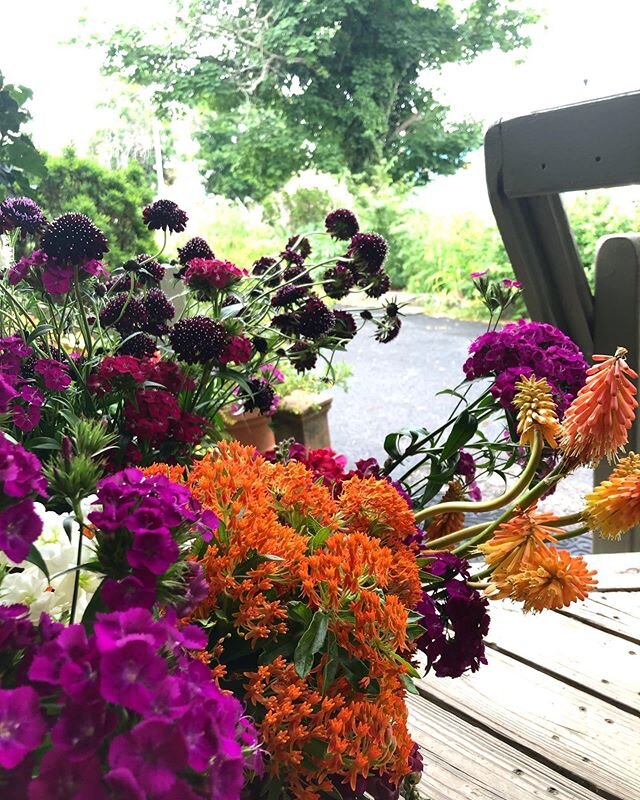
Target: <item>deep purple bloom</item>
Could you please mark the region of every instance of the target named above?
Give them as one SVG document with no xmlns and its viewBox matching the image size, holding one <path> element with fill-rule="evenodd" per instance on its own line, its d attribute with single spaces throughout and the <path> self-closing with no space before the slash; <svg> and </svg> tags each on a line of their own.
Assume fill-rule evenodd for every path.
<svg viewBox="0 0 640 800">
<path fill-rule="evenodd" d="M 373 233 L 357 233 L 352 238 L 347 254 L 353 261 L 356 270 L 371 274 L 378 272 L 382 267 L 386 257 L 388 249 L 387 241 L 380 235 Z"/>
<path fill-rule="evenodd" d="M 142 788 L 131 771 L 124 768 L 118 768 L 110 771 L 104 778 L 111 792 L 110 797 L 114 800 L 146 800 L 147 795 Z"/>
<path fill-rule="evenodd" d="M 33 626 L 29 619 L 29 607 L 21 604 L 4 605 L 0 604 L 0 650 L 6 649 L 14 653 L 32 644 L 35 636 Z"/>
<path fill-rule="evenodd" d="M 156 582 L 156 576 L 144 571 L 140 571 L 134 575 L 130 575 L 121 580 L 107 579 L 101 587 L 101 598 L 112 611 L 122 611 L 136 607 L 147 609 L 151 609 L 157 599 Z"/>
<path fill-rule="evenodd" d="M 98 614 L 95 626 L 95 635 L 98 648 L 101 653 L 121 646 L 126 643 L 134 641 L 140 641 L 145 643 L 155 650 L 160 648 L 166 642 L 166 629 L 162 624 L 155 622 L 149 610 L 142 608 L 132 608 L 118 613 Z"/>
<path fill-rule="evenodd" d="M 193 237 L 185 243 L 183 247 L 177 249 L 179 263 L 185 268 L 192 259 L 198 258 L 207 259 L 214 259 L 215 256 L 211 248 L 203 238 L 199 237 Z"/>
<path fill-rule="evenodd" d="M 104 789 L 101 785 L 102 769 L 99 759 L 94 757 L 80 761 L 74 761 L 69 759 L 67 751 L 55 747 L 45 753 L 41 763 L 38 777 L 31 782 L 29 789 L 29 800 L 95 800 L 106 800 L 106 794 Z"/>
<path fill-rule="evenodd" d="M 60 391 L 66 389 L 71 383 L 67 365 L 55 359 L 37 359 L 34 365 L 35 371 L 42 375 L 44 384 L 47 389 Z"/>
<path fill-rule="evenodd" d="M 19 396 L 11 407 L 11 412 L 13 424 L 20 430 L 24 432 L 28 432 L 32 430 L 39 424 L 41 417 L 41 408 L 44 402 L 44 396 L 40 389 L 34 386 L 25 383 L 19 390 Z M 18 400 L 22 400 L 24 404 L 18 402 Z"/>
<path fill-rule="evenodd" d="M 156 654 L 150 645 L 143 641 L 128 641 L 120 646 L 103 652 L 100 659 L 100 688 L 103 699 L 115 703 L 143 715 L 147 714 L 152 706 L 153 695 L 159 684 L 167 676 L 167 662 Z"/>
<path fill-rule="evenodd" d="M 39 232 L 46 223 L 46 218 L 41 208 L 32 199 L 24 197 L 10 197 L 5 199 L 0 205 L 0 217 L 3 221 L 0 224 L 0 234 L 16 228 L 20 229 L 23 234 L 34 234 Z"/>
<path fill-rule="evenodd" d="M 61 266 L 81 266 L 92 260 L 100 260 L 108 248 L 107 240 L 103 232 L 97 228 L 89 218 L 82 214 L 73 212 L 61 215 L 49 223 L 41 238 L 41 249 Z"/>
<path fill-rule="evenodd" d="M 26 756 L 40 745 L 44 737 L 47 727 L 39 708 L 39 698 L 35 690 L 27 685 L 13 689 L 0 689 L 0 766 L 6 769 L 11 769 L 17 766 Z"/>
<path fill-rule="evenodd" d="M 135 726 L 131 731 L 115 738 L 109 748 L 109 764 L 112 769 L 124 768 L 131 772 L 144 790 L 153 796 L 159 793 L 168 791 L 175 785 L 178 772 L 187 765 L 187 750 L 183 737 L 172 722 L 158 719 L 144 721 Z"/>
<path fill-rule="evenodd" d="M 467 492 L 471 500 L 478 501 L 481 499 L 481 492 L 475 480 L 476 468 L 475 460 L 471 453 L 460 449 L 458 461 L 453 474 L 461 475 L 465 479 Z"/>
<path fill-rule="evenodd" d="M 42 532 L 43 524 L 41 519 L 35 511 L 33 501 L 25 499 L 0 511 L 0 548 L 13 562 L 20 563 L 27 557 L 31 546 Z"/>
<path fill-rule="evenodd" d="M 66 758 L 72 761 L 81 761 L 93 756 L 97 755 L 99 748 L 115 728 L 117 719 L 113 711 L 109 711 L 104 703 L 98 700 L 91 703 L 68 703 L 63 707 L 59 717 L 51 732 L 52 741 L 60 750 L 65 752 Z"/>
<path fill-rule="evenodd" d="M 179 557 L 179 546 L 168 530 L 164 529 L 141 531 L 135 534 L 132 544 L 127 553 L 128 563 L 135 569 L 145 569 L 155 575 L 162 575 Z"/>
<path fill-rule="evenodd" d="M 205 363 L 220 356 L 229 344 L 231 337 L 222 324 L 205 316 L 200 315 L 180 320 L 174 326 L 169 336 L 171 345 L 178 359 L 190 364 L 197 363 Z"/>
<path fill-rule="evenodd" d="M 180 233 L 185 230 L 188 217 L 186 213 L 178 207 L 176 203 L 172 201 L 161 198 L 143 209 L 143 219 L 146 226 L 151 230 L 161 230 Z"/>
<path fill-rule="evenodd" d="M 357 234 L 359 230 L 359 223 L 354 213 L 348 209 L 341 208 L 333 211 L 328 214 L 325 220 L 325 227 L 328 233 L 336 239 L 347 241 Z"/>
<path fill-rule="evenodd" d="M 182 617 L 186 616 L 208 597 L 209 589 L 209 584 L 203 568 L 201 564 L 195 561 L 188 561 L 185 566 L 185 572 L 183 576 L 185 584 L 185 591 L 181 599 L 176 608 L 179 615 Z"/>
</svg>

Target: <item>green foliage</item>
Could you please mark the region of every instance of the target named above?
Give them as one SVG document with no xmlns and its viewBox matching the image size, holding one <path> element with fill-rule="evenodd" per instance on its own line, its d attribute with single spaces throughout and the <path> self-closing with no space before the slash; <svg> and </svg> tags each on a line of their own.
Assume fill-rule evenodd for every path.
<svg viewBox="0 0 640 800">
<path fill-rule="evenodd" d="M 153 236 L 144 225 L 142 218 L 142 208 L 152 200 L 153 195 L 148 179 L 140 166 L 133 161 L 125 169 L 109 170 L 90 160 L 77 157 L 73 149 L 66 149 L 61 157 L 46 157 L 47 175 L 38 188 L 38 197 L 46 213 L 51 217 L 70 211 L 76 211 L 87 215 L 106 233 L 109 243 L 107 259 L 110 265 L 116 266 L 140 252 L 152 252 L 156 249 Z"/>
<path fill-rule="evenodd" d="M 288 177 L 308 167 L 331 173 L 348 172 L 366 182 L 381 164 L 393 179 L 410 185 L 427 183 L 433 174 L 452 174 L 464 161 L 465 155 L 480 143 L 480 128 L 471 121 L 453 121 L 426 83 L 427 72 L 451 63 L 472 61 L 478 54 L 497 48 L 507 52 L 530 44 L 523 29 L 537 18 L 529 11 L 519 10 L 520 0 L 441 0 L 432 7 L 410 0 L 209 0 L 176 1 L 176 19 L 164 32 L 119 28 L 106 41 L 106 70 L 138 84 L 155 88 L 158 102 L 168 108 L 182 105 L 203 111 L 199 141 L 209 190 L 231 196 L 259 199 L 285 183 Z"/>
<path fill-rule="evenodd" d="M 44 159 L 35 147 L 30 137 L 20 129 L 32 118 L 25 106 L 32 95 L 31 90 L 25 87 L 6 83 L 0 71 L 0 199 L 13 194 L 29 194 L 32 183 L 45 173 Z"/>
</svg>

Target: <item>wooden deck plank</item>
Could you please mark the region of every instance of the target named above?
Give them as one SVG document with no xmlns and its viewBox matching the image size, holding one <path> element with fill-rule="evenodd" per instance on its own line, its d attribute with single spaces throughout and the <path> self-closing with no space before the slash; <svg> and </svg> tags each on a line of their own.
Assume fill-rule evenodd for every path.
<svg viewBox="0 0 640 800">
<path fill-rule="evenodd" d="M 417 684 L 427 700 L 432 697 L 445 704 L 455 713 L 472 720 L 536 758 L 569 776 L 573 776 L 596 793 L 606 798 L 620 798 L 624 800 L 640 800 L 640 776 L 637 769 L 637 750 L 640 739 L 640 719 L 605 702 L 496 651 L 488 653 L 489 664 L 474 674 L 453 680 L 428 677 Z"/>
<path fill-rule="evenodd" d="M 620 591 L 607 593 L 595 592 L 591 593 L 585 601 L 579 602 L 557 612 L 560 615 L 581 621 L 640 645 L 640 592 L 624 592 Z"/>
<path fill-rule="evenodd" d="M 410 726 L 415 740 L 421 748 L 424 761 L 424 772 L 420 789 L 429 800 L 529 800 L 552 797 L 556 800 L 600 800 L 598 795 L 509 746 L 493 736 L 420 697 L 410 696 L 408 701 Z"/>
<path fill-rule="evenodd" d="M 640 664 L 640 645 L 634 645 L 628 641 L 562 615 L 548 612 L 524 617 L 521 608 L 509 602 L 494 602 L 490 608 L 491 623 L 487 642 L 535 667 L 550 673 L 606 700 L 612 700 L 630 710 L 640 714 L 640 680 L 637 675 Z"/>
<path fill-rule="evenodd" d="M 609 592 L 625 590 L 640 591 L 640 553 L 611 553 L 586 556 L 586 560 L 590 567 L 597 570 L 598 588 L 599 592 Z"/>
</svg>

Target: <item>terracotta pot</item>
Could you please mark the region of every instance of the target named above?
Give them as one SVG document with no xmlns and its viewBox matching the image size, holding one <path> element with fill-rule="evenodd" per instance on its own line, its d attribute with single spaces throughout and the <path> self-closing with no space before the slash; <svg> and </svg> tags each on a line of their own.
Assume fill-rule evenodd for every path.
<svg viewBox="0 0 640 800">
<path fill-rule="evenodd" d="M 276 443 L 274 432 L 271 427 L 271 418 L 263 415 L 258 410 L 254 410 L 234 417 L 227 423 L 226 429 L 230 436 L 244 445 L 252 445 L 261 452 L 265 452 L 274 448 Z"/>
<path fill-rule="evenodd" d="M 288 439 L 293 439 L 310 449 L 327 448 L 331 446 L 328 416 L 332 401 L 331 396 L 321 395 L 310 395 L 306 392 L 307 398 L 296 398 L 297 402 L 283 403 L 272 419 L 275 437 L 278 442 Z"/>
</svg>

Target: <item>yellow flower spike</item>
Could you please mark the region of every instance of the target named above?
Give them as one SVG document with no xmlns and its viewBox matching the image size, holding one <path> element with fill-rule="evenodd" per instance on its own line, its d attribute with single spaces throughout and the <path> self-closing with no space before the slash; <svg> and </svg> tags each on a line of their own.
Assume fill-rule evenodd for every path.
<svg viewBox="0 0 640 800">
<path fill-rule="evenodd" d="M 557 439 L 559 435 L 560 428 L 555 405 L 549 385 L 545 378 L 537 379 L 534 375 L 528 378 L 522 377 L 516 384 L 517 393 L 514 398 L 513 403 L 518 410 L 518 422 L 517 431 L 520 435 L 520 445 L 532 446 L 535 429 L 539 430 L 547 444 L 554 449 L 558 447 Z"/>
<path fill-rule="evenodd" d="M 587 371 L 587 379 L 568 409 L 563 420 L 560 447 L 565 456 L 576 465 L 582 464 L 594 466 L 605 457 L 612 461 L 620 448 L 627 443 L 628 431 L 632 425 L 638 403 L 636 399 L 637 389 L 633 382 L 639 376 L 625 361 L 627 350 L 621 346 L 613 356 L 594 355 L 593 360 L 597 363 Z"/>
<path fill-rule="evenodd" d="M 590 528 L 605 539 L 619 539 L 621 535 L 640 523 L 640 454 L 631 453 L 618 463 L 608 479 L 604 481 L 585 497 L 585 506 L 583 518 Z"/>
</svg>

